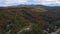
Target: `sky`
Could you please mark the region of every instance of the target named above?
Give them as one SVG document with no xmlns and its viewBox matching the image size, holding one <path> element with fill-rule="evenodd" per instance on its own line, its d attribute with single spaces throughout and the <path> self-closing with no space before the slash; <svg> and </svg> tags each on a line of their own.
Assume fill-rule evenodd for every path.
<svg viewBox="0 0 60 34">
<path fill-rule="evenodd" d="M 60 0 L 0 0 L 0 6 L 11 6 L 24 4 L 27 5 L 35 4 L 33 5 L 41 5 L 52 6 L 60 6 Z"/>
</svg>

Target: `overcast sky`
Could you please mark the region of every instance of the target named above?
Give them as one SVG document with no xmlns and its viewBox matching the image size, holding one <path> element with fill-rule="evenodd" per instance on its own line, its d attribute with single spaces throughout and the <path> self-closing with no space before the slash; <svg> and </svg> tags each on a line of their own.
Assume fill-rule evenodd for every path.
<svg viewBox="0 0 60 34">
<path fill-rule="evenodd" d="M 0 0 L 0 6 L 10 6 L 22 4 L 28 4 L 26 5 L 32 4 L 36 4 L 49 6 L 60 6 L 60 0 Z"/>
</svg>

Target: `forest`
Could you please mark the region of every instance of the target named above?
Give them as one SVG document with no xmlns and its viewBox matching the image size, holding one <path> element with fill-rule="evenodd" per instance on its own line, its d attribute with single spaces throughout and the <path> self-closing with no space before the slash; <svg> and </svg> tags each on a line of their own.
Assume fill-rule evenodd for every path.
<svg viewBox="0 0 60 34">
<path fill-rule="evenodd" d="M 8 7 L 6 8 L 0 9 L 0 34 L 51 34 L 53 32 L 58 31 L 56 30 L 60 29 L 60 10 L 55 9 L 51 10 L 49 10 L 45 8 L 39 8 L 35 7 L 37 8 L 33 7 Z M 59 32 L 56 34 L 60 34 L 60 30 Z"/>
</svg>

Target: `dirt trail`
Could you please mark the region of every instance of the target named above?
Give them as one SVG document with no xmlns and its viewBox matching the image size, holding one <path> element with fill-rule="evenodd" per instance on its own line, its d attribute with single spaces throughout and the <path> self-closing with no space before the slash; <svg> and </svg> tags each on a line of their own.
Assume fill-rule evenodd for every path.
<svg viewBox="0 0 60 34">
<path fill-rule="evenodd" d="M 59 28 L 57 31 L 50 33 L 53 34 L 58 34 L 58 33 L 60 30 Z"/>
</svg>

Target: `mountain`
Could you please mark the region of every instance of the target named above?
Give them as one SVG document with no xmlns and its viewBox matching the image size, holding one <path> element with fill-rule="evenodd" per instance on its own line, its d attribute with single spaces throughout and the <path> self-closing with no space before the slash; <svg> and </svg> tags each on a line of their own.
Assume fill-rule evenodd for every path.
<svg viewBox="0 0 60 34">
<path fill-rule="evenodd" d="M 51 9 L 55 9 L 60 8 L 60 6 L 51 6 L 39 5 L 16 5 L 19 6 L 28 6 L 40 8 L 44 8 Z"/>
<path fill-rule="evenodd" d="M 29 7 L 40 8 L 44 8 L 49 10 L 50 9 L 60 9 L 60 6 L 51 6 L 39 5 L 32 5 L 34 4 L 30 5 L 26 5 L 20 4 L 22 5 L 10 6 L 7 7 Z M 1 8 L 7 8 L 5 7 L 0 7 Z"/>
<path fill-rule="evenodd" d="M 19 6 L 2 7 L 0 8 L 0 34 L 18 34 L 19 33 L 19 34 L 29 34 L 30 33 L 30 34 L 37 34 L 38 33 L 38 34 L 43 34 L 46 33 L 43 30 L 45 30 L 49 33 L 56 31 L 56 29 L 60 28 L 60 11 L 59 11 L 59 7 L 53 7 L 53 8 L 48 6 L 42 6 L 42 5 L 27 5 L 27 6 L 26 5 L 23 5 L 23 6 L 22 5 L 19 5 Z M 47 31 L 47 28 L 49 28 L 49 31 Z M 56 10 L 53 10 L 53 9 L 56 9 Z M 56 8 L 57 8 L 57 9 Z M 55 26 L 56 26 L 56 27 Z"/>
</svg>

